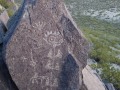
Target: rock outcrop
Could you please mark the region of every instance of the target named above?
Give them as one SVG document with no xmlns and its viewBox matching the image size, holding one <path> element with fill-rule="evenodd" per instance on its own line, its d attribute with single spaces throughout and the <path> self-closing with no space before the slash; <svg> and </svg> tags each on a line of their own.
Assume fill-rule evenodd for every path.
<svg viewBox="0 0 120 90">
<path fill-rule="evenodd" d="M 88 44 L 85 39 L 84 37 L 72 19 L 64 4 L 62 0 L 30 0 L 32 1 L 25 0 L 22 5 L 11 20 L 9 21 L 8 26 L 8 31 L 4 39 L 3 45 L 5 46 L 3 50 L 5 57 L 9 72 L 8 72 L 12 79 L 10 79 L 12 82 L 11 87 L 16 89 L 9 89 L 12 90 L 87 90 L 83 83 L 82 73 L 82 69 L 86 66 L 87 60 Z M 13 84 L 15 83 L 16 85 Z M 18 88 L 15 87 L 17 86 Z"/>
</svg>

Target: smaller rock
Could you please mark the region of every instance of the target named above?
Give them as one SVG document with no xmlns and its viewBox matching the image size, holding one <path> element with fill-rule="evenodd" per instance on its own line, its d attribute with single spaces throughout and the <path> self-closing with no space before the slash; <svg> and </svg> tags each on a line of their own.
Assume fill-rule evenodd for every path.
<svg viewBox="0 0 120 90">
<path fill-rule="evenodd" d="M 108 83 L 104 85 L 107 87 L 107 90 L 115 90 L 115 89 L 112 83 Z"/>
<path fill-rule="evenodd" d="M 6 10 L 5 10 L 1 13 L 0 18 L 0 20 L 6 25 L 9 19 L 9 18 L 8 14 Z"/>
<path fill-rule="evenodd" d="M 90 67 L 90 66 L 87 65 L 82 72 L 83 74 L 83 79 L 84 83 L 88 90 L 106 90 L 104 83 L 99 79 L 101 78 L 99 78 L 95 75 L 93 71 Z"/>
</svg>

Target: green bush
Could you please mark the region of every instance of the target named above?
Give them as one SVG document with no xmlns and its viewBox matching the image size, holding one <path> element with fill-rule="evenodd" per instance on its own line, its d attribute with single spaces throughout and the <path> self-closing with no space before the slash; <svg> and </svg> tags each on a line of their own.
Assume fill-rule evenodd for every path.
<svg viewBox="0 0 120 90">
<path fill-rule="evenodd" d="M 12 9 L 9 9 L 7 10 L 9 17 L 13 16 L 14 12 Z"/>
<path fill-rule="evenodd" d="M 11 2 L 6 1 L 8 0 L 0 0 L 0 4 L 7 10 L 9 16 L 11 17 L 14 13 L 16 11 L 13 10 L 14 4 Z"/>
<path fill-rule="evenodd" d="M 0 4 L 5 8 L 7 8 L 5 9 L 9 8 L 9 2 L 8 4 L 7 0 L 0 0 Z"/>
<path fill-rule="evenodd" d="M 113 67 L 112 67 L 108 64 L 103 64 L 102 66 L 104 67 L 102 71 L 101 78 L 102 76 L 103 81 L 113 83 L 116 88 L 116 90 L 120 90 L 120 71 L 116 69 Z"/>
</svg>

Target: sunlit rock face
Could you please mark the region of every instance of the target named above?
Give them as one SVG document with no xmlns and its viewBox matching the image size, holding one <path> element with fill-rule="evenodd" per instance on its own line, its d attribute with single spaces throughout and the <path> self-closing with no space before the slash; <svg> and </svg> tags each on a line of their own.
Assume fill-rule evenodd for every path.
<svg viewBox="0 0 120 90">
<path fill-rule="evenodd" d="M 2 12 L 0 16 L 0 20 L 6 25 L 9 19 L 9 17 L 7 11 L 6 10 Z"/>
<path fill-rule="evenodd" d="M 6 36 L 5 38 L 6 52 L 6 62 L 11 75 L 13 80 L 19 89 L 20 90 L 87 90 L 85 89 L 81 89 L 83 88 L 82 77 L 82 69 L 85 67 L 87 58 L 88 45 L 86 41 L 83 37 L 82 34 L 73 21 L 62 0 L 34 0 L 30 1 L 26 0 L 27 1 L 23 3 L 23 9 L 19 10 L 13 18 L 15 17 L 17 19 L 10 19 L 14 21 L 12 23 L 16 22 L 17 27 L 9 24 L 9 31 Z"/>
</svg>

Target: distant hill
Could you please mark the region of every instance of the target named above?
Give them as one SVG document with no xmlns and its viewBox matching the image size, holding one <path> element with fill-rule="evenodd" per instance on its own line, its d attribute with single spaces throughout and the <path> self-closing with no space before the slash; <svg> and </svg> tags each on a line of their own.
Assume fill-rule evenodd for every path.
<svg viewBox="0 0 120 90">
<path fill-rule="evenodd" d="M 120 0 L 65 0 L 69 8 L 73 13 L 73 15 L 77 16 L 78 15 L 82 15 L 95 17 L 101 19 L 103 19 L 109 21 L 120 22 Z"/>
</svg>

